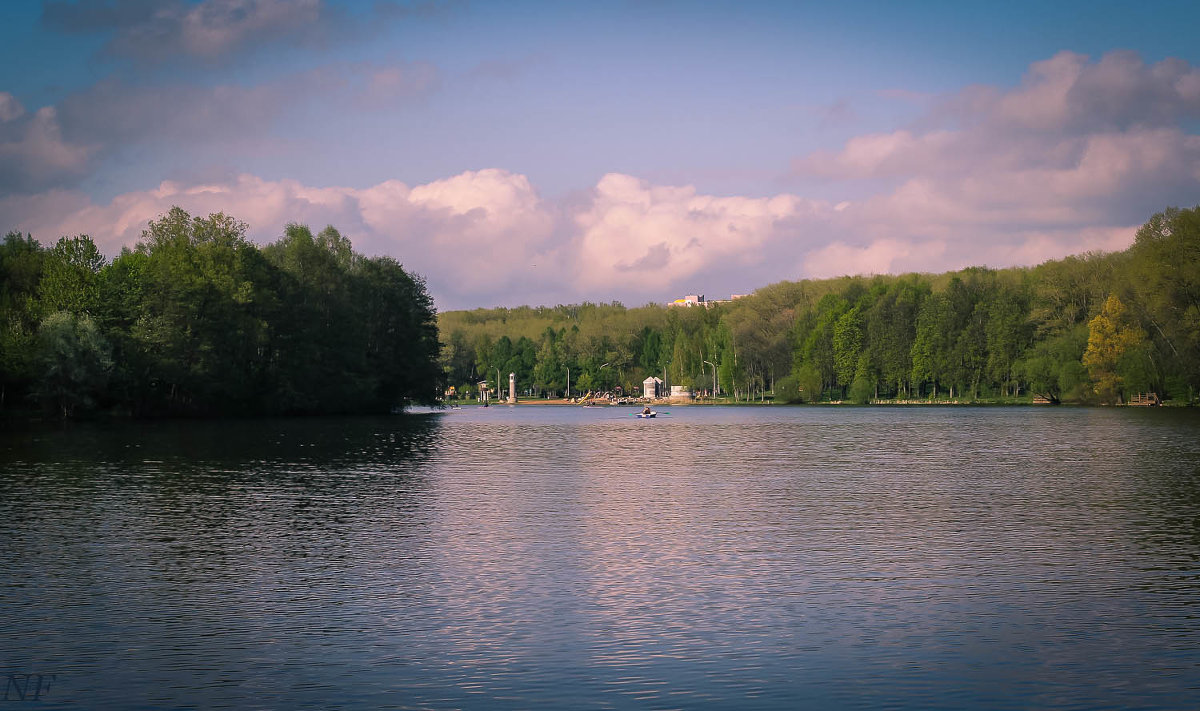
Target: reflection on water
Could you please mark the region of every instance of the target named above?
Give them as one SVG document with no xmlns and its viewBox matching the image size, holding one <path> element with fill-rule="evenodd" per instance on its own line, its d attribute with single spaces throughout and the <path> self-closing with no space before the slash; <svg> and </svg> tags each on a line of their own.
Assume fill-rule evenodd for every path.
<svg viewBox="0 0 1200 711">
<path fill-rule="evenodd" d="M 1191 412 L 1149 410 L 874 408 L 678 408 L 655 420 L 638 420 L 622 410 L 523 406 L 385 418 L 153 423 L 24 430 L 0 434 L 0 606 L 7 620 L 0 638 L 0 670 L 9 675 L 11 699 L 27 675 L 55 675 L 37 704 L 49 708 L 222 708 L 794 708 L 798 707 L 995 708 L 1190 707 L 1200 702 L 1200 417 Z"/>
</svg>

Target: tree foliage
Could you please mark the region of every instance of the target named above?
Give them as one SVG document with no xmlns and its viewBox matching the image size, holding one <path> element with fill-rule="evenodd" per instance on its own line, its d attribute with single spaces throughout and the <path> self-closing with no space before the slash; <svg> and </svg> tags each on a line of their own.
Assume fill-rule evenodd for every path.
<svg viewBox="0 0 1200 711">
<path fill-rule="evenodd" d="M 1096 392 L 1105 403 L 1119 402 L 1126 379 L 1126 373 L 1146 338 L 1144 331 L 1128 318 L 1127 309 L 1116 295 L 1110 295 L 1106 301 L 1100 313 L 1090 320 L 1088 326 L 1089 333 L 1087 347 L 1082 357 L 1082 363 L 1087 368 Z"/>
<path fill-rule="evenodd" d="M 976 267 L 945 274 L 841 278 L 772 284 L 745 298 L 704 308 L 675 308 L 653 305 L 630 309 L 615 303 L 448 312 L 439 316 L 444 342 L 443 365 L 450 382 L 465 385 L 483 379 L 494 366 L 517 374 L 518 386 L 536 393 L 563 393 L 568 368 L 574 390 L 614 386 L 637 390 L 645 377 L 655 376 L 705 392 L 712 390 L 715 369 L 721 395 L 759 400 L 768 392 L 785 401 L 939 398 L 961 399 L 1043 397 L 1055 402 L 1116 401 L 1132 393 L 1150 391 L 1182 401 L 1193 401 L 1200 390 L 1200 210 L 1168 210 L 1150 218 L 1129 250 L 1115 254 L 1089 253 L 1046 262 L 1036 267 L 998 270 Z M 512 362 L 510 352 L 524 339 L 523 358 Z M 1114 317 L 1113 298 L 1122 305 L 1121 317 Z"/>
<path fill-rule="evenodd" d="M 976 267 L 945 274 L 838 278 L 772 284 L 747 297 L 705 308 L 635 307 L 601 303 L 456 311 L 436 315 L 423 282 L 389 258 L 364 258 L 337 229 L 288 225 L 277 242 L 260 249 L 245 238 L 245 225 L 222 213 L 196 218 L 177 208 L 149 224 L 137 246 L 107 264 L 88 236 L 65 237 L 46 249 L 29 235 L 8 233 L 0 249 L 0 410 L 38 406 L 63 414 L 103 408 L 140 414 L 304 413 L 382 411 L 405 402 L 433 402 L 447 383 L 473 393 L 481 382 L 506 391 L 508 373 L 515 373 L 519 392 L 535 394 L 615 390 L 638 392 L 647 376 L 738 400 L 856 400 L 928 398 L 975 399 L 1040 395 L 1057 402 L 1118 401 L 1140 391 L 1192 403 L 1200 392 L 1200 209 L 1169 209 L 1150 218 L 1123 253 L 1086 253 L 1029 267 L 998 270 Z"/>
<path fill-rule="evenodd" d="M 1 408 L 16 409 L 35 404 L 65 417 L 98 408 L 138 414 L 195 415 L 295 413 L 385 412 L 409 402 L 433 403 L 441 396 L 442 383 L 436 314 L 423 282 L 390 257 L 367 258 L 354 252 L 349 241 L 330 226 L 314 237 L 305 225 L 288 225 L 281 240 L 262 249 L 245 239 L 246 225 L 222 213 L 197 218 L 176 207 L 147 226 L 138 244 L 108 264 L 88 236 L 64 237 L 48 250 L 28 236 L 11 233 L 0 248 L 0 342 L 3 346 Z"/>
</svg>

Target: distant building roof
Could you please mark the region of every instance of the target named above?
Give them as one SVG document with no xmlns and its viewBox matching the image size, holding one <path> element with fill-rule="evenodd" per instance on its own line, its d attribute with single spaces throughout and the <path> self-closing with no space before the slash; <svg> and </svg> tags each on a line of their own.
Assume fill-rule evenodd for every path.
<svg viewBox="0 0 1200 711">
<path fill-rule="evenodd" d="M 678 298 L 666 304 L 671 307 L 679 306 L 686 307 L 703 306 L 707 308 L 714 304 L 729 303 L 733 300 L 742 298 L 747 295 L 741 294 L 734 294 L 727 300 L 706 300 L 705 296 L 701 294 L 694 294 Z"/>
</svg>

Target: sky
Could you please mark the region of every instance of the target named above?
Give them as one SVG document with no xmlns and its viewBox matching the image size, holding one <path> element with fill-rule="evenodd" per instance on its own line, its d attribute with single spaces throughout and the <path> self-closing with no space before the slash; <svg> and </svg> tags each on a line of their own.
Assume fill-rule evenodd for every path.
<svg viewBox="0 0 1200 711">
<path fill-rule="evenodd" d="M 7 59 L 0 68 L 0 230 L 28 232 L 47 246 L 61 237 L 87 233 L 109 258 L 136 244 L 147 224 L 177 205 L 195 216 L 223 212 L 246 223 L 248 237 L 263 245 L 279 239 L 287 223 L 337 227 L 363 255 L 389 255 L 424 278 L 438 309 L 620 301 L 632 306 L 695 294 L 721 299 L 783 280 L 1033 264 L 1091 250 L 1124 250 L 1147 218 L 1167 207 L 1200 204 L 1200 46 L 1194 40 L 1200 2 L 783 2 L 471 2 L 467 0 L 48 0 L 0 5 Z"/>
</svg>

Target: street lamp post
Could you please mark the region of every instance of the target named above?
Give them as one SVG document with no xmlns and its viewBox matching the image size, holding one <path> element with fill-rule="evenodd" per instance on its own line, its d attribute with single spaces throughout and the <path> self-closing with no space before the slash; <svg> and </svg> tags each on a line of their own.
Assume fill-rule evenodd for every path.
<svg viewBox="0 0 1200 711">
<path fill-rule="evenodd" d="M 598 370 L 598 374 L 603 371 L 604 368 L 608 367 L 611 364 L 607 362 L 603 364 L 602 364 Z M 601 382 L 603 382 L 603 380 L 601 377 Z"/>
<path fill-rule="evenodd" d="M 497 378 L 496 399 L 499 400 L 500 398 L 501 387 L 500 374 L 500 370 L 497 366 L 496 370 L 497 374 Z"/>
<path fill-rule="evenodd" d="M 713 369 L 713 392 L 712 394 L 714 398 L 718 395 L 718 388 L 716 368 L 715 364 L 704 359 L 703 363 L 710 365 Z"/>
<path fill-rule="evenodd" d="M 569 366 L 566 366 L 566 374 L 567 372 L 566 381 L 566 399 L 570 400 L 570 371 Z"/>
</svg>

